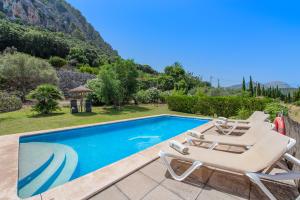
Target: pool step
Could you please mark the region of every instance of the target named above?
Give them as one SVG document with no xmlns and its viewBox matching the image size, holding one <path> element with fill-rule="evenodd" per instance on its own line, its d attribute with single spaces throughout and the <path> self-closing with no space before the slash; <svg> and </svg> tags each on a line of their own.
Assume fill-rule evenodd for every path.
<svg viewBox="0 0 300 200">
<path fill-rule="evenodd" d="M 53 143 L 33 142 L 29 143 L 20 143 L 19 168 L 19 189 L 18 193 L 21 198 L 26 198 L 42 192 L 48 189 L 64 183 L 69 181 L 76 168 L 78 161 L 78 157 L 75 151 L 71 148 L 65 145 Z"/>
</svg>

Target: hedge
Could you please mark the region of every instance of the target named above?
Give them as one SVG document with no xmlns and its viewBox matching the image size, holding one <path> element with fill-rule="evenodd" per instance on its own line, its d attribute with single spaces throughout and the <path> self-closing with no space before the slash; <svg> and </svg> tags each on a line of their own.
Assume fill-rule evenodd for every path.
<svg viewBox="0 0 300 200">
<path fill-rule="evenodd" d="M 0 113 L 4 112 L 8 112 L 18 110 L 22 108 L 22 104 L 21 99 L 13 95 L 9 95 L 8 93 L 0 91 Z"/>
<path fill-rule="evenodd" d="M 199 114 L 210 116 L 216 115 L 219 116 L 229 117 L 238 115 L 239 109 L 245 109 L 251 111 L 260 110 L 260 111 L 264 110 L 266 104 L 270 102 L 270 100 L 265 98 L 249 98 L 236 96 L 214 97 L 205 96 L 205 97 L 190 96 L 182 95 L 175 95 L 167 97 L 167 101 L 169 109 L 175 111 L 188 113 Z"/>
</svg>

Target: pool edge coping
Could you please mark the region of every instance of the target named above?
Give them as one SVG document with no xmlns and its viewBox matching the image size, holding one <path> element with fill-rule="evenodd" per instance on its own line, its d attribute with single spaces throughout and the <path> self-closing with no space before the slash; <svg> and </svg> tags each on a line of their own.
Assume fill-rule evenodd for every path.
<svg viewBox="0 0 300 200">
<path fill-rule="evenodd" d="M 30 200 L 41 199 L 86 199 L 96 194 L 118 181 L 134 172 L 158 158 L 158 152 L 161 146 L 167 144 L 169 140 L 174 139 L 184 143 L 186 131 L 176 136 L 150 147 L 144 150 L 131 155 L 111 164 L 92 172 L 66 183 L 29 198 Z M 115 123 L 162 116 L 172 116 L 192 118 L 196 118 L 206 120 L 211 120 L 206 123 L 195 128 L 203 127 L 204 129 L 212 126 L 213 124 L 212 118 L 197 116 L 189 116 L 174 114 L 161 114 L 159 115 L 152 115 L 140 117 L 117 120 L 74 126 L 59 128 L 45 130 L 33 131 L 2 136 L 0 138 L 0 152 L 5 151 L 5 147 L 14 149 L 14 151 L 8 151 L 8 160 L 10 159 L 14 162 L 9 162 L 11 166 L 8 168 L 13 171 L 11 172 L 13 177 L 7 176 L 3 182 L 9 182 L 8 186 L 0 182 L 0 190 L 8 191 L 8 196 L 3 196 L 6 198 L 10 198 L 14 199 L 19 198 L 17 194 L 18 171 L 19 137 L 35 135 L 79 128 L 89 127 L 98 125 L 111 124 Z M 73 188 L 80 188 L 84 185 L 87 188 L 86 184 L 90 184 L 92 191 L 74 191 Z M 4 161 L 2 166 L 0 163 L 0 169 L 2 170 L 7 168 L 4 163 L 8 164 Z M 108 178 L 106 177 L 113 173 L 117 173 L 114 178 Z M 129 169 L 123 172 L 117 169 L 125 167 Z M 96 188 L 92 188 L 95 184 L 100 185 Z M 1 162 L 2 160 L 2 156 L 0 154 Z M 132 161 L 139 161 L 136 163 L 132 162 Z"/>
</svg>

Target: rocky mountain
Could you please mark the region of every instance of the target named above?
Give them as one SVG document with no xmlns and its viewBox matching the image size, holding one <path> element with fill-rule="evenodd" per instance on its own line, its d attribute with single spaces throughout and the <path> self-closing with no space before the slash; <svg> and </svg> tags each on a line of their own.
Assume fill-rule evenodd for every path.
<svg viewBox="0 0 300 200">
<path fill-rule="evenodd" d="M 270 81 L 272 82 L 268 82 L 263 84 L 261 82 L 261 86 L 262 85 L 266 88 L 272 87 L 274 88 L 278 86 L 279 89 L 292 89 L 292 87 L 287 83 L 280 81 Z M 242 84 L 236 84 L 238 85 L 233 85 L 228 87 L 228 88 L 233 89 L 238 89 L 242 88 Z M 246 83 L 246 86 L 249 87 L 249 83 Z M 258 82 L 254 82 L 254 84 L 258 84 Z"/>
<path fill-rule="evenodd" d="M 108 55 L 117 55 L 117 52 L 107 43 L 103 39 L 98 32 L 94 29 L 92 25 L 87 22 L 84 16 L 77 9 L 73 8 L 70 4 L 63 0 L 0 0 L 0 17 L 1 15 L 10 20 L 15 21 L 19 23 L 23 23 L 49 29 L 53 31 L 63 32 L 71 35 L 72 36 L 90 43 L 96 46 Z"/>
</svg>

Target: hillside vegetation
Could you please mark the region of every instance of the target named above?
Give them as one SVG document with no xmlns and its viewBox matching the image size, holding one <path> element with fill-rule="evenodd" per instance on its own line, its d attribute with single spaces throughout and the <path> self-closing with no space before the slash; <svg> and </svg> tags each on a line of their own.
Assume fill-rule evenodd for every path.
<svg viewBox="0 0 300 200">
<path fill-rule="evenodd" d="M 109 44 L 105 42 L 98 32 L 94 29 L 92 25 L 87 22 L 84 16 L 79 11 L 63 0 L 0 0 L 0 12 L 2 12 L 2 17 L 18 23 L 37 26 L 52 31 L 65 33 L 73 37 L 94 45 L 99 49 L 106 54 L 114 57 L 117 53 L 113 50 Z"/>
</svg>

